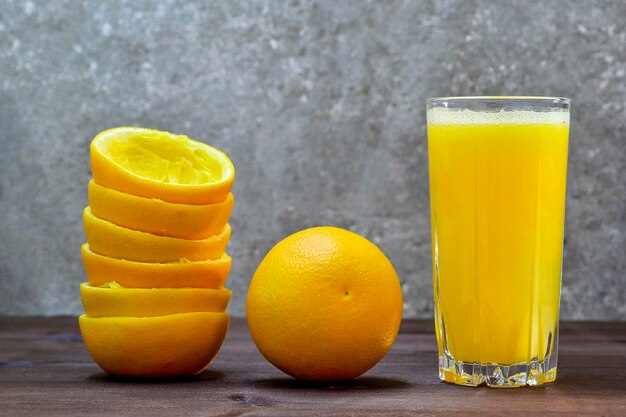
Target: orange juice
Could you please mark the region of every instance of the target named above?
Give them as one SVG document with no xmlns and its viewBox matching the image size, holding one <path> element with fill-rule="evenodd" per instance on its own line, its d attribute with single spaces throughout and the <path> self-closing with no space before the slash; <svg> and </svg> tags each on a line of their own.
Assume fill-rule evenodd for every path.
<svg viewBox="0 0 626 417">
<path fill-rule="evenodd" d="M 504 111 L 476 111 L 435 108 L 428 111 L 428 145 L 430 173 L 431 211 L 436 324 L 440 355 L 461 363 L 510 365 L 542 361 L 551 354 L 557 335 L 561 275 L 569 117 L 569 112 Z"/>
</svg>

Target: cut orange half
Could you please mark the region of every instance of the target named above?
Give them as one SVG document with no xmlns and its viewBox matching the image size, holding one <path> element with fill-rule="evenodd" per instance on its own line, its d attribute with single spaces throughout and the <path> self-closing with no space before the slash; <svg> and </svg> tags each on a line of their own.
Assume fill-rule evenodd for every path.
<svg viewBox="0 0 626 417">
<path fill-rule="evenodd" d="M 95 253 L 115 258 L 141 262 L 172 262 L 184 259 L 194 261 L 220 258 L 224 252 L 230 237 L 231 229 L 228 223 L 220 233 L 201 240 L 191 240 L 161 236 L 122 227 L 97 217 L 92 214 L 90 207 L 84 209 L 84 229 L 90 249 Z"/>
<path fill-rule="evenodd" d="M 161 316 L 173 314 L 197 312 L 224 312 L 232 295 L 231 291 L 227 289 L 187 288 L 167 288 L 145 289 L 125 288 L 114 282 L 100 286 L 92 286 L 87 283 L 81 283 L 80 290 L 82 301 L 85 312 L 88 317 L 113 317 L 117 316 L 140 317 Z"/>
<path fill-rule="evenodd" d="M 109 282 L 114 281 L 127 288 L 183 288 L 187 287 L 219 289 L 223 288 L 231 267 L 231 258 L 225 253 L 219 259 L 203 261 L 183 261 L 164 263 L 151 263 L 131 261 L 113 258 L 97 254 L 91 251 L 88 244 L 82 244 L 81 249 L 82 258 L 86 273 L 90 284 L 95 286 L 104 285 Z"/>
<path fill-rule="evenodd" d="M 229 317 L 227 313 L 198 312 L 152 317 L 115 317 L 93 318 L 82 314 L 79 318 L 80 330 L 87 349 L 96 363 L 110 374 L 125 377 L 160 377 L 194 375 L 205 369 L 216 355 L 222 344 L 228 329 Z"/>
<path fill-rule="evenodd" d="M 93 140 L 90 147 L 92 172 L 95 180 L 100 185 L 126 193 L 148 198 L 157 198 L 171 203 L 194 204 L 210 204 L 223 202 L 229 194 L 235 175 L 235 169 L 227 155 L 215 148 L 182 135 L 138 127 L 119 127 L 100 132 Z"/>
<path fill-rule="evenodd" d="M 221 232 L 226 224 L 232 211 L 234 202 L 233 195 L 229 193 L 225 201 L 216 204 L 198 205 L 170 203 L 159 199 L 146 198 L 124 193 L 99 185 L 92 179 L 89 183 L 89 202 L 93 214 L 97 217 L 123 227 L 163 236 L 176 237 L 186 239 L 203 239 Z"/>
</svg>

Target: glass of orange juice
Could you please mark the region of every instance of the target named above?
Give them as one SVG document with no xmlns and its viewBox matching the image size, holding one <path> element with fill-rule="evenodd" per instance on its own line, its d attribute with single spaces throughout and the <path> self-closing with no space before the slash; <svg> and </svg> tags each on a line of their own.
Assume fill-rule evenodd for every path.
<svg viewBox="0 0 626 417">
<path fill-rule="evenodd" d="M 441 380 L 467 386 L 485 385 L 496 387 L 533 386 L 555 381 L 557 368 L 558 323 L 561 277 L 569 123 L 569 100 L 564 98 L 540 97 L 452 97 L 428 99 L 427 113 L 435 319 L 439 358 L 439 375 Z"/>
</svg>

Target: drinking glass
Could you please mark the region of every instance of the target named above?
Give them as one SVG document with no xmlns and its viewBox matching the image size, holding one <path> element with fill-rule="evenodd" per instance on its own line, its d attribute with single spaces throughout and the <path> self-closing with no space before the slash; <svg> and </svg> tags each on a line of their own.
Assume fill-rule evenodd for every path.
<svg viewBox="0 0 626 417">
<path fill-rule="evenodd" d="M 569 124 L 569 100 L 565 98 L 541 97 L 451 97 L 430 99 L 427 103 L 427 113 L 435 319 L 439 358 L 439 375 L 441 380 L 467 386 L 487 385 L 497 387 L 533 386 L 555 381 L 557 369 L 558 325 L 561 278 Z"/>
</svg>

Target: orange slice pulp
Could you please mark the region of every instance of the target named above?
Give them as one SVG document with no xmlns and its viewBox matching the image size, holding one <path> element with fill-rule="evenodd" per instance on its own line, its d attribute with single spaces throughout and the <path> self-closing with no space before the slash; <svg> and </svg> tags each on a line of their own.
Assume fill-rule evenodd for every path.
<svg viewBox="0 0 626 417">
<path fill-rule="evenodd" d="M 206 144 L 181 135 L 138 127 L 119 127 L 100 132 L 93 140 L 90 147 L 92 172 L 96 183 L 122 192 L 148 198 L 157 198 L 171 203 L 194 204 L 210 204 L 223 202 L 229 194 L 235 175 L 234 166 L 226 154 Z"/>
</svg>

